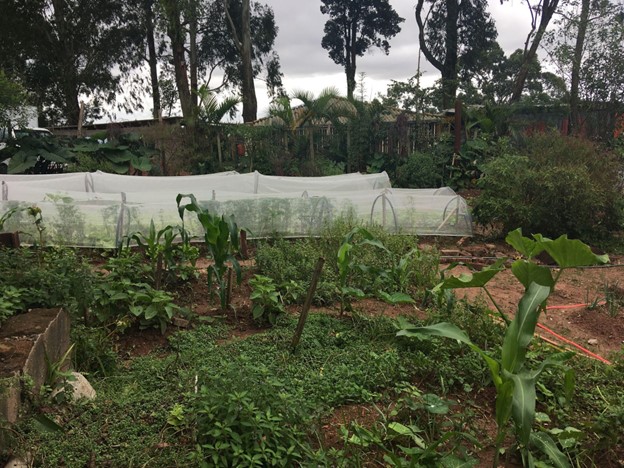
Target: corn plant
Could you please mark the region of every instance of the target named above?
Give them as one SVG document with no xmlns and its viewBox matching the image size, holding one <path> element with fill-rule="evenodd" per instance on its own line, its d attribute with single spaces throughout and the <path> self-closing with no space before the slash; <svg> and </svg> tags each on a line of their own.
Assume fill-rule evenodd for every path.
<svg viewBox="0 0 624 468">
<path fill-rule="evenodd" d="M 497 392 L 495 417 L 498 428 L 494 466 L 498 464 L 499 449 L 507 433 L 508 421 L 512 419 L 515 434 L 525 466 L 535 466 L 531 449 L 538 449 L 547 455 L 552 463 L 558 467 L 568 466 L 568 461 L 547 432 L 533 432 L 532 428 L 535 420 L 536 384 L 538 377 L 547 367 L 559 366 L 574 353 L 560 353 L 545 360 L 535 369 L 529 368 L 526 358 L 527 351 L 532 341 L 540 312 L 545 310 L 546 302 L 562 272 L 566 269 L 609 262 L 608 255 L 596 255 L 581 241 L 568 239 L 565 235 L 553 240 L 537 235 L 531 239 L 523 236 L 520 229 L 510 232 L 505 240 L 523 256 L 513 262 L 511 268 L 513 274 L 525 288 L 525 292 L 519 303 L 515 317 L 508 323 L 499 359 L 494 357 L 474 344 L 462 330 L 450 323 L 440 323 L 424 327 L 417 327 L 403 321 L 398 336 L 423 338 L 436 336 L 454 339 L 467 345 L 484 359 L 489 369 Z M 473 287 L 482 287 L 502 269 L 502 262 L 498 261 L 493 267 L 474 274 L 448 278 L 434 288 L 439 292 L 450 289 Z M 531 261 L 542 252 L 547 252 L 559 268 L 554 276 L 549 268 Z M 570 385 L 574 384 L 568 373 L 565 380 Z"/>
<path fill-rule="evenodd" d="M 157 231 L 152 219 L 147 235 L 139 231 L 126 237 L 125 249 L 129 248 L 130 242 L 134 240 L 143 251 L 150 263 L 152 280 L 156 289 L 161 289 L 164 280 L 163 275 L 166 273 L 170 275 L 180 273 L 184 280 L 188 278 L 181 263 L 185 261 L 190 261 L 193 269 L 199 251 L 194 247 L 190 245 L 190 236 L 181 228 L 168 225 Z M 183 243 L 178 244 L 174 243 L 179 234 Z"/>
<path fill-rule="evenodd" d="M 178 194 L 176 200 L 179 215 L 182 221 L 182 229 L 184 229 L 184 213 L 187 211 L 195 213 L 204 231 L 204 239 L 209 254 L 214 262 L 208 267 L 207 276 L 208 286 L 213 295 L 213 283 L 217 287 L 221 308 L 225 312 L 229 307 L 228 272 L 231 264 L 236 274 L 237 283 L 241 284 L 242 278 L 240 265 L 234 254 L 239 250 L 239 229 L 233 216 L 218 216 L 201 207 L 193 194 Z M 185 197 L 191 201 L 186 204 L 180 204 Z"/>
</svg>

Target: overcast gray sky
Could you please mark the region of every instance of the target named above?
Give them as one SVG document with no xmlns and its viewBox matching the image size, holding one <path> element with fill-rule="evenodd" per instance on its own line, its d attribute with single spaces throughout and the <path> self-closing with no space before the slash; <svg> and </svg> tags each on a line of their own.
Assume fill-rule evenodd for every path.
<svg viewBox="0 0 624 468">
<path fill-rule="evenodd" d="M 327 51 L 321 47 L 324 25 L 328 17 L 320 12 L 321 0 L 264 0 L 273 7 L 279 30 L 275 48 L 280 56 L 286 90 L 303 89 L 317 93 L 327 86 L 335 86 L 346 95 L 346 78 L 343 69 L 329 58 Z M 401 32 L 391 40 L 391 48 L 388 56 L 378 49 L 374 49 L 357 60 L 357 71 L 366 73 L 365 85 L 368 99 L 385 92 L 390 80 L 405 80 L 416 73 L 419 50 L 418 43 L 418 30 L 414 16 L 414 6 L 417 0 L 390 0 L 390 4 L 404 20 Z M 490 0 L 490 11 L 496 22 L 501 47 L 508 53 L 522 46 L 530 27 L 530 17 L 526 6 L 522 0 L 511 0 L 501 5 L 499 0 Z M 424 86 L 432 84 L 439 75 L 423 56 L 420 60 Z M 262 81 L 256 81 L 259 104 L 259 116 L 265 115 L 268 108 L 268 100 Z"/>
<path fill-rule="evenodd" d="M 275 47 L 280 57 L 286 91 L 307 90 L 317 94 L 327 86 L 335 86 L 346 96 L 346 78 L 343 69 L 329 58 L 327 51 L 321 45 L 324 25 L 328 17 L 320 12 L 321 0 L 264 0 L 274 11 L 279 30 Z M 388 56 L 376 48 L 357 60 L 357 71 L 366 73 L 365 85 L 367 100 L 385 92 L 390 80 L 405 80 L 416 73 L 419 50 L 417 37 L 418 31 L 414 15 L 415 0 L 390 0 L 390 4 L 405 21 L 399 34 L 391 40 L 391 48 Z M 530 27 L 530 17 L 525 3 L 521 0 L 508 0 L 502 6 L 499 0 L 490 0 L 490 11 L 496 23 L 501 47 L 508 53 L 522 47 Z M 256 90 L 259 107 L 258 117 L 267 116 L 269 103 L 264 82 L 256 79 Z M 439 75 L 423 56 L 421 60 L 422 82 L 425 86 L 431 85 Z M 150 118 L 150 103 L 146 99 L 146 110 L 131 116 L 117 116 L 121 119 Z"/>
</svg>

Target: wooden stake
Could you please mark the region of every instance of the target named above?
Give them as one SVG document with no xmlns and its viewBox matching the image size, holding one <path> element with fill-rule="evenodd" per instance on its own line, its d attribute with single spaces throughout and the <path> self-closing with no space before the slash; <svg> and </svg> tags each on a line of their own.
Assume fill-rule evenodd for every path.
<svg viewBox="0 0 624 468">
<path fill-rule="evenodd" d="M 232 292 L 232 275 L 233 271 L 232 268 L 228 268 L 227 277 L 227 290 L 226 307 L 226 311 L 228 307 L 229 308 L 231 300 Z"/>
<path fill-rule="evenodd" d="M 248 252 L 247 237 L 247 233 L 245 230 L 241 230 L 240 233 L 240 250 L 241 256 L 244 260 L 249 258 Z"/>
<path fill-rule="evenodd" d="M 325 260 L 321 256 L 317 261 L 305 302 L 292 340 L 291 348 L 294 352 L 298 345 L 305 325 L 313 297 L 316 290 L 317 286 Z"/>
</svg>

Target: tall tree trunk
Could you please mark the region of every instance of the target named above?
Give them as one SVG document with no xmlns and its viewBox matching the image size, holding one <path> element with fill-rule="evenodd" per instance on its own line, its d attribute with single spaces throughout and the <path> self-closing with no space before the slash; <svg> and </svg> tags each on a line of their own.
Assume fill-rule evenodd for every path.
<svg viewBox="0 0 624 468">
<path fill-rule="evenodd" d="M 240 37 L 229 10 L 229 0 L 224 0 L 224 8 L 230 31 L 232 38 L 235 43 L 240 55 L 241 62 L 240 66 L 241 78 L 241 89 L 243 108 L 243 118 L 244 122 L 250 122 L 257 119 L 257 101 L 255 91 L 252 61 L 252 52 L 250 22 L 251 21 L 250 0 L 242 0 L 241 25 Z"/>
<path fill-rule="evenodd" d="M 250 0 L 242 0 L 242 37 L 241 46 L 242 74 L 243 115 L 244 122 L 249 122 L 257 119 L 257 101 L 255 92 L 253 71 L 252 64 L 252 55 L 251 38 L 250 21 L 251 17 L 250 8 Z"/>
<path fill-rule="evenodd" d="M 80 116 L 79 91 L 79 86 L 76 69 L 73 57 L 73 43 L 67 38 L 71 37 L 68 30 L 71 26 L 64 20 L 67 16 L 66 9 L 66 3 L 61 0 L 52 0 L 54 19 L 57 25 L 58 37 L 54 44 L 57 46 L 56 54 L 60 54 L 65 72 L 61 87 L 64 100 L 64 106 L 63 113 L 68 125 L 78 125 Z"/>
<path fill-rule="evenodd" d="M 144 3 L 144 7 L 146 22 L 146 37 L 148 49 L 148 61 L 150 72 L 150 77 L 152 93 L 153 109 L 152 116 L 153 114 L 154 119 L 159 118 L 161 106 L 160 90 L 158 80 L 157 59 L 154 36 L 154 27 L 153 0 L 146 0 Z"/>
<path fill-rule="evenodd" d="M 529 72 L 530 64 L 535 57 L 540 43 L 549 23 L 557 8 L 559 0 L 543 0 L 541 7 L 540 23 L 531 43 L 530 48 L 525 52 L 522 63 L 514 84 L 512 95 L 510 99 L 510 103 L 518 102 L 521 98 L 525 83 Z"/>
<path fill-rule="evenodd" d="M 357 37 L 357 22 L 352 20 L 350 31 L 346 43 L 345 54 L 346 52 L 345 68 L 347 83 L 347 96 L 349 100 L 353 99 L 356 82 L 355 76 L 356 74 L 356 63 L 355 44 Z"/>
<path fill-rule="evenodd" d="M 459 12 L 460 6 L 458 0 L 446 0 L 446 5 L 447 15 L 445 29 L 445 57 L 442 70 L 443 108 L 448 109 L 454 105 L 458 83 L 457 82 L 458 43 L 458 28 Z"/>
<path fill-rule="evenodd" d="M 581 128 L 580 122 L 579 99 L 579 93 L 580 71 L 584 44 L 588 23 L 590 4 L 590 0 L 582 0 L 581 7 L 581 11 L 579 20 L 572 68 L 570 92 L 570 111 L 569 134 L 578 134 Z"/>
<path fill-rule="evenodd" d="M 188 77 L 188 69 L 185 54 L 185 34 L 181 22 L 181 12 L 177 0 L 163 0 L 164 11 L 167 17 L 167 33 L 170 39 L 174 65 L 175 78 L 181 106 L 183 117 L 192 120 L 193 116 L 193 112 Z"/>
<path fill-rule="evenodd" d="M 197 36 L 197 4 L 195 0 L 191 0 L 189 7 L 189 54 L 190 76 L 190 85 L 191 103 L 193 111 L 197 110 L 198 100 L 198 59 Z"/>
<path fill-rule="evenodd" d="M 422 11 L 424 4 L 424 0 L 418 0 L 415 10 L 415 17 L 419 30 L 419 42 L 420 48 L 425 57 L 435 68 L 441 72 L 443 97 L 442 108 L 447 109 L 454 105 L 457 87 L 458 35 L 457 29 L 458 25 L 460 6 L 459 0 L 446 0 L 445 47 L 445 54 L 443 62 L 436 58 L 426 41 L 425 36 L 425 23 L 422 17 Z"/>
</svg>

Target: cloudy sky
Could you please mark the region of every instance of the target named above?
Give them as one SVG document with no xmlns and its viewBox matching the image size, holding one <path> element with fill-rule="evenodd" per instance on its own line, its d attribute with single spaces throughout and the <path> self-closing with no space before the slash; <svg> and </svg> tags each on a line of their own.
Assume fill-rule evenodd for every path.
<svg viewBox="0 0 624 468">
<path fill-rule="evenodd" d="M 343 69 L 332 61 L 321 45 L 323 30 L 327 17 L 320 12 L 321 0 L 264 0 L 274 11 L 279 30 L 275 48 L 280 56 L 285 88 L 289 93 L 295 90 L 308 90 L 316 95 L 326 86 L 335 86 L 346 96 L 346 78 Z M 390 0 L 391 5 L 404 20 L 401 31 L 392 41 L 388 57 L 376 48 L 357 60 L 357 73 L 365 72 L 365 86 L 367 100 L 385 92 L 390 80 L 405 80 L 416 73 L 419 50 L 417 37 L 418 31 L 414 15 L 415 0 Z M 502 6 L 499 0 L 490 0 L 490 11 L 495 21 L 499 35 L 498 40 L 502 48 L 508 53 L 522 47 L 530 26 L 530 17 L 524 0 L 507 0 Z M 269 103 L 264 82 L 256 79 L 256 90 L 259 106 L 258 117 L 267 116 Z M 432 84 L 438 76 L 437 71 L 422 56 L 421 60 L 422 82 L 425 86 Z M 117 116 L 120 120 L 150 117 L 150 104 L 146 100 L 146 111 L 128 116 Z"/>
<path fill-rule="evenodd" d="M 280 56 L 286 90 L 303 89 L 312 91 L 316 94 L 326 86 L 335 86 L 346 95 L 346 77 L 342 68 L 330 59 L 326 50 L 321 47 L 324 24 L 328 17 L 320 12 L 321 1 L 315 0 L 265 0 L 273 7 L 279 30 L 276 46 L 276 50 Z M 390 80 L 404 80 L 416 74 L 419 50 L 418 43 L 418 30 L 414 15 L 414 6 L 417 0 L 390 0 L 390 4 L 404 20 L 402 30 L 391 42 L 391 48 L 388 56 L 378 49 L 371 50 L 357 61 L 357 73 L 366 72 L 365 86 L 368 99 L 385 92 Z M 506 52 L 511 52 L 523 45 L 530 27 L 530 17 L 525 4 L 520 0 L 511 0 L 502 5 L 499 0 L 490 0 L 490 11 L 495 20 L 499 34 L 499 43 Z M 439 74 L 422 56 L 421 61 L 422 80 L 425 86 L 432 84 Z M 259 116 L 265 113 L 268 106 L 265 89 L 258 81 Z"/>
</svg>

